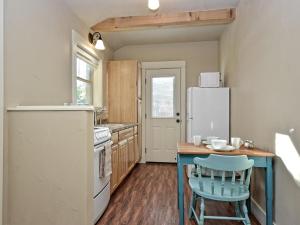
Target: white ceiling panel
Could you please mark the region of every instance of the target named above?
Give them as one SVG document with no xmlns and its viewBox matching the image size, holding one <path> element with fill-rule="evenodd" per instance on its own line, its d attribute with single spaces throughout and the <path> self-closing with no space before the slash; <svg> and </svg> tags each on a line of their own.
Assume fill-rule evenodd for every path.
<svg viewBox="0 0 300 225">
<path fill-rule="evenodd" d="M 168 43 L 193 42 L 203 41 L 218 40 L 223 32 L 227 25 L 215 25 L 213 26 L 196 26 L 188 27 L 166 28 L 161 28 L 141 30 L 130 31 L 114 32 L 102 32 L 102 36 L 105 42 L 114 50 L 124 46 L 131 45 L 155 44 Z"/>
<path fill-rule="evenodd" d="M 111 17 L 130 16 L 141 15 L 145 15 L 153 13 L 147 7 L 147 0 L 64 0 L 77 15 L 82 20 L 89 26 L 91 26 L 103 20 Z M 240 0 L 160 0 L 160 8 L 158 12 L 174 12 L 187 11 L 204 10 L 225 8 L 232 7 L 236 7 L 239 1 Z"/>
</svg>

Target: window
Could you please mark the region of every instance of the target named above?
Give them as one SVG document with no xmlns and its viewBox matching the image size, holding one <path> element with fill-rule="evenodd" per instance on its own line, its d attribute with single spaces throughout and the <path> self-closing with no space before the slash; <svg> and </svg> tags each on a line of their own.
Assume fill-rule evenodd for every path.
<svg viewBox="0 0 300 225">
<path fill-rule="evenodd" d="M 152 117 L 155 118 L 169 118 L 174 117 L 174 93 L 175 77 L 171 76 L 173 77 L 153 77 L 152 80 Z"/>
<path fill-rule="evenodd" d="M 93 86 L 94 66 L 77 56 L 76 57 L 76 102 L 77 104 L 86 105 L 92 105 L 93 103 Z"/>
<path fill-rule="evenodd" d="M 93 48 L 89 46 L 89 45 L 77 32 L 73 31 L 72 33 L 73 51 L 73 59 L 72 64 L 73 68 L 72 77 L 72 86 L 73 104 L 84 105 L 95 105 L 95 100 L 94 96 L 97 96 L 94 92 L 101 92 L 100 87 L 99 88 L 101 82 L 99 80 L 101 75 L 102 67 L 99 66 L 101 61 L 97 56 L 97 54 Z M 96 99 L 96 105 L 98 105 L 99 100 Z"/>
</svg>

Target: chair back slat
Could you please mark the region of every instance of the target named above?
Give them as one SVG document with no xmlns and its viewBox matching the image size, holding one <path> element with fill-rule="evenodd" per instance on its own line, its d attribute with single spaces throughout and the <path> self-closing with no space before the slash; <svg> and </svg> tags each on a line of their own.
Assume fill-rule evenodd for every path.
<svg viewBox="0 0 300 225">
<path fill-rule="evenodd" d="M 234 171 L 232 171 L 232 178 L 231 182 L 232 186 L 230 191 L 230 195 L 233 196 L 234 191 L 234 187 L 236 179 L 236 172 Z"/>
<path fill-rule="evenodd" d="M 246 186 L 249 186 L 250 185 L 250 181 L 252 172 L 252 168 L 248 169 L 247 177 L 245 183 Z"/>
<path fill-rule="evenodd" d="M 198 165 L 196 165 L 196 169 L 199 179 L 200 177 L 199 182 L 199 186 L 201 191 L 203 191 L 203 182 L 201 178 L 202 178 L 202 167 Z"/>
<path fill-rule="evenodd" d="M 241 171 L 240 183 L 239 188 L 239 192 L 240 194 L 244 192 L 244 186 L 245 174 L 245 170 Z"/>
<path fill-rule="evenodd" d="M 223 197 L 224 193 L 225 181 L 225 171 L 222 171 L 222 175 L 221 188 L 221 194 Z"/>
<path fill-rule="evenodd" d="M 246 156 L 231 156 L 217 155 L 212 154 L 208 158 L 204 159 L 198 157 L 194 158 L 194 162 L 197 166 L 197 172 L 198 174 L 200 191 L 204 191 L 203 179 L 209 182 L 209 178 L 203 178 L 202 173 L 205 169 L 210 169 L 210 189 L 210 194 L 215 195 L 217 194 L 223 196 L 227 193 L 226 195 L 231 195 L 245 193 L 249 187 L 252 169 L 254 162 L 253 160 L 249 160 Z M 232 172 L 231 182 L 226 180 L 226 176 L 227 172 Z M 238 184 L 237 182 L 237 175 L 240 179 Z M 221 179 L 218 174 L 220 172 L 221 172 Z"/>
</svg>

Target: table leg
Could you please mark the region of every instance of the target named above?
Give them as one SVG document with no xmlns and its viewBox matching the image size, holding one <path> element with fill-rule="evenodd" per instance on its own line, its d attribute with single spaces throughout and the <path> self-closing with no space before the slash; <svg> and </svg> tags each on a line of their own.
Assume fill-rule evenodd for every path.
<svg viewBox="0 0 300 225">
<path fill-rule="evenodd" d="M 266 203 L 266 225 L 273 225 L 273 173 L 272 162 L 272 158 L 270 157 L 267 158 L 267 163 L 265 179 L 266 179 L 265 183 L 266 185 L 265 189 Z"/>
<path fill-rule="evenodd" d="M 251 200 L 252 196 L 251 189 L 251 183 L 250 181 L 249 187 L 250 193 L 249 197 L 246 202 L 247 207 L 248 209 L 248 213 L 251 214 Z"/>
<path fill-rule="evenodd" d="M 177 154 L 177 204 L 179 210 L 179 157 Z"/>
<path fill-rule="evenodd" d="M 184 167 L 181 161 L 180 155 L 178 155 L 178 160 L 177 164 L 178 168 L 178 195 L 179 213 L 179 225 L 184 225 L 184 178 L 183 174 L 184 170 Z"/>
</svg>

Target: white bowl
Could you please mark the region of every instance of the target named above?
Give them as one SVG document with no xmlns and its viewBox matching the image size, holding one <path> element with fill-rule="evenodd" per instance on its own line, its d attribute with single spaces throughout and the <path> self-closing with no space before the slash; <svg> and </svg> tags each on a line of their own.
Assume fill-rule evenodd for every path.
<svg viewBox="0 0 300 225">
<path fill-rule="evenodd" d="M 227 140 L 217 139 L 213 139 L 212 141 L 211 139 L 211 144 L 213 148 L 220 149 L 226 147 L 227 143 Z"/>
<path fill-rule="evenodd" d="M 219 139 L 219 137 L 213 136 L 208 136 L 206 139 L 207 144 L 212 144 L 211 141 L 215 139 Z"/>
</svg>

